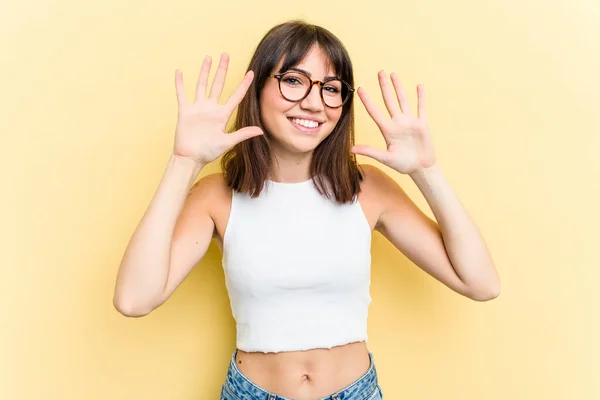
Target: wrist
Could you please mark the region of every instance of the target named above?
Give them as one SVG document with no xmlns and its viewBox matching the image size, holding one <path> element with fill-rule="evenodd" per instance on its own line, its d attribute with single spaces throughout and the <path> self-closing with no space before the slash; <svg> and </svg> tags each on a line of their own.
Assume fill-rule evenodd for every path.
<svg viewBox="0 0 600 400">
<path fill-rule="evenodd" d="M 409 175 L 413 180 L 414 181 L 426 179 L 432 175 L 441 173 L 441 168 L 438 162 L 434 162 L 431 166 L 421 168 L 409 174 Z"/>
<path fill-rule="evenodd" d="M 177 155 L 173 153 L 170 157 L 169 161 L 169 165 L 172 167 L 174 171 L 177 171 L 189 177 L 191 183 L 193 183 L 196 178 L 205 165 L 195 160 L 191 159 L 187 157 Z"/>
<path fill-rule="evenodd" d="M 173 152 L 171 155 L 171 159 L 181 165 L 190 168 L 194 169 L 197 168 L 202 169 L 206 164 L 200 162 L 189 157 L 178 155 L 177 154 Z"/>
</svg>

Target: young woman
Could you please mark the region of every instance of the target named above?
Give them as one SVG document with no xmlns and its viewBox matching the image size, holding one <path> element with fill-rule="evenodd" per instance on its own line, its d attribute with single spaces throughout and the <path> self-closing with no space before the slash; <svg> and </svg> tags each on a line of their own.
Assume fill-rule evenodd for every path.
<svg viewBox="0 0 600 400">
<path fill-rule="evenodd" d="M 259 43 L 242 82 L 225 104 L 218 104 L 228 67 L 228 56 L 223 54 L 207 97 L 211 58 L 203 62 L 194 100 L 186 100 L 181 73 L 177 70 L 175 80 L 179 110 L 173 151 L 160 185 L 126 250 L 118 274 L 113 304 L 124 316 L 144 316 L 164 303 L 205 253 L 213 237 L 223 251 L 223 266 L 233 314 L 237 324 L 237 341 L 220 399 L 328 399 L 361 400 L 382 398 L 372 354 L 367 347 L 367 315 L 369 303 L 371 232 L 378 230 L 419 267 L 455 291 L 480 302 L 492 299 L 499 294 L 499 281 L 492 260 L 478 229 L 445 179 L 436 160 L 426 119 L 423 87 L 419 85 L 417 116 L 412 115 L 398 76 L 379 72 L 379 82 L 389 117 L 377 108 L 363 89 L 355 90 L 351 61 L 342 43 L 326 29 L 295 20 L 272 28 Z M 354 145 L 353 97 L 356 92 L 388 143 L 386 151 Z M 375 166 L 357 165 L 354 154 L 363 154 L 413 179 L 431 207 L 437 222 L 426 217 L 391 178 Z M 204 166 L 222 156 L 223 174 L 208 175 L 193 183 Z M 235 108 L 239 107 L 233 133 L 226 133 L 226 125 Z"/>
</svg>

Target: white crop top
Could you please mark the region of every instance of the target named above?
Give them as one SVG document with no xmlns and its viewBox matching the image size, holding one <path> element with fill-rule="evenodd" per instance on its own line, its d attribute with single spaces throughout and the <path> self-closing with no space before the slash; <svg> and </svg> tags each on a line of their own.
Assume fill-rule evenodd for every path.
<svg viewBox="0 0 600 400">
<path fill-rule="evenodd" d="M 223 242 L 223 266 L 232 312 L 237 328 L 237 349 L 249 352 L 269 352 L 298 351 L 319 348 L 328 348 L 358 341 L 367 341 L 367 315 L 370 302 L 371 229 L 356 197 L 353 203 L 341 205 L 321 195 L 314 185 L 313 180 L 299 183 L 281 183 L 268 181 L 259 197 L 253 199 L 248 195 L 233 191 L 231 210 Z"/>
</svg>

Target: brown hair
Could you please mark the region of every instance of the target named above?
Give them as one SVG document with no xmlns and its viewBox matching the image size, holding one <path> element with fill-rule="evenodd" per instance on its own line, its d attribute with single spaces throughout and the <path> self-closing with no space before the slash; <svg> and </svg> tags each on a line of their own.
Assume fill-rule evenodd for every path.
<svg viewBox="0 0 600 400">
<path fill-rule="evenodd" d="M 338 77 L 352 85 L 354 84 L 351 60 L 341 41 L 326 29 L 301 21 L 291 21 L 272 27 L 258 44 L 247 70 L 252 70 L 255 77 L 246 95 L 239 105 L 232 131 L 248 126 L 259 126 L 266 134 L 242 141 L 224 154 L 221 161 L 221 166 L 228 186 L 236 191 L 247 193 L 256 198 L 263 189 L 272 162 L 269 143 L 270 137 L 261 120 L 259 97 L 267 78 L 279 61 L 283 58 L 283 64 L 279 72 L 283 72 L 301 61 L 315 44 L 327 55 Z M 349 93 L 350 99 L 343 105 L 341 117 L 331 134 L 320 143 L 313 152 L 311 168 L 311 176 L 319 192 L 328 198 L 334 197 L 338 203 L 349 203 L 360 190 L 360 182 L 363 178 L 357 164 L 355 155 L 349 151 L 354 143 L 354 117 L 352 93 Z"/>
</svg>

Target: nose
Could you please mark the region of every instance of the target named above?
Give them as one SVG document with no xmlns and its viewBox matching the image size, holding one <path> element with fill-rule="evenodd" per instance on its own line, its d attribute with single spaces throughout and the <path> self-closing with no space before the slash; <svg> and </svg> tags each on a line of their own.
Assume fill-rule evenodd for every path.
<svg viewBox="0 0 600 400">
<path fill-rule="evenodd" d="M 321 111 L 324 109 L 324 105 L 322 102 L 320 95 L 320 86 L 316 81 L 312 86 L 308 94 L 300 103 L 301 108 L 317 112 L 317 111 Z"/>
</svg>

